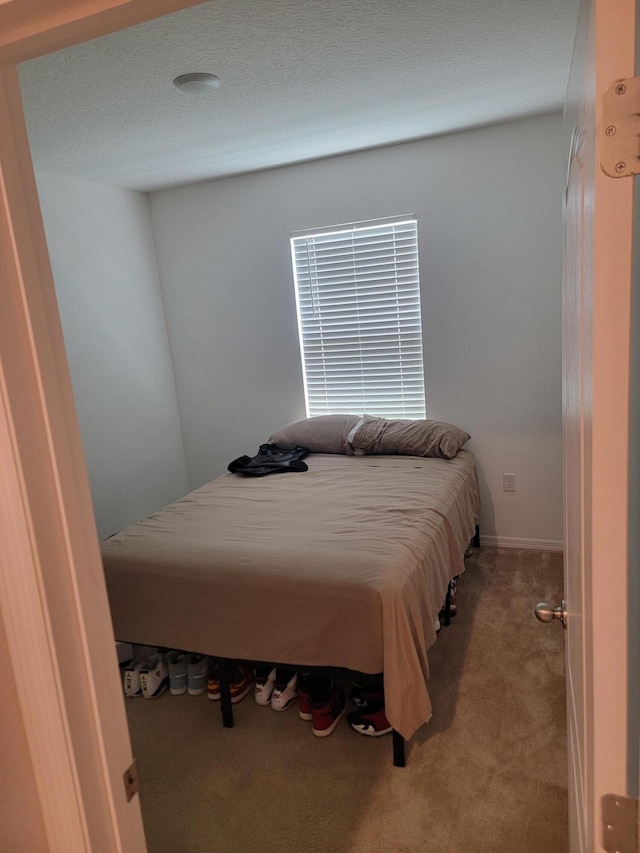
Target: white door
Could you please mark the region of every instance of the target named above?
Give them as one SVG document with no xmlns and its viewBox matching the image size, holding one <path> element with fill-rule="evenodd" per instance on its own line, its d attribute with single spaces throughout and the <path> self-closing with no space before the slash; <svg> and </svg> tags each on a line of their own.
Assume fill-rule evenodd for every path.
<svg viewBox="0 0 640 853">
<path fill-rule="evenodd" d="M 566 654 L 569 745 L 570 843 L 571 852 L 602 850 L 600 803 L 604 794 L 626 794 L 629 790 L 629 738 L 628 633 L 633 624 L 627 611 L 628 592 L 630 307 L 633 245 L 633 177 L 608 177 L 600 167 L 601 140 L 608 122 L 603 114 L 603 93 L 614 81 L 635 76 L 635 0 L 583 0 L 566 106 L 567 180 L 565 195 L 565 236 L 563 413 L 565 434 L 565 592 L 567 612 Z"/>
</svg>

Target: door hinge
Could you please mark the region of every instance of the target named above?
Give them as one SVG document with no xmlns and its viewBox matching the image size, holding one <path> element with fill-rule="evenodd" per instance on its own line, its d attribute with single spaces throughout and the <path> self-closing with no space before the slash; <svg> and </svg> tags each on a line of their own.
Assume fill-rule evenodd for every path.
<svg viewBox="0 0 640 853">
<path fill-rule="evenodd" d="M 134 795 L 138 793 L 140 789 L 137 761 L 135 759 L 123 775 L 125 793 L 127 802 L 130 802 Z"/>
<path fill-rule="evenodd" d="M 603 171 L 611 177 L 625 177 L 640 173 L 640 77 L 617 80 L 604 93 L 603 102 L 602 126 L 600 130 L 601 164 Z"/>
<path fill-rule="evenodd" d="M 638 798 L 608 794 L 601 797 L 602 846 L 607 853 L 638 853 Z"/>
</svg>

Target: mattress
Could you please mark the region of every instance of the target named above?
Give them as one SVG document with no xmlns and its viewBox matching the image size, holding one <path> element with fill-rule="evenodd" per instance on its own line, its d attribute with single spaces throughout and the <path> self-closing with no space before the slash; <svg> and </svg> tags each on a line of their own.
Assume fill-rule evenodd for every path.
<svg viewBox="0 0 640 853">
<path fill-rule="evenodd" d="M 463 553 L 474 533 L 479 511 L 478 483 L 474 455 L 463 450 L 452 460 L 419 457 L 312 454 L 307 457 L 308 471 L 251 478 L 227 473 L 102 543 L 102 556 L 116 639 L 123 641 L 195 651 L 217 656 L 304 666 L 342 667 L 368 673 L 384 672 L 386 712 L 390 724 L 408 740 L 433 714 L 426 684 L 429 674 L 427 651 L 436 639 L 435 622 L 451 578 L 464 571 Z"/>
</svg>

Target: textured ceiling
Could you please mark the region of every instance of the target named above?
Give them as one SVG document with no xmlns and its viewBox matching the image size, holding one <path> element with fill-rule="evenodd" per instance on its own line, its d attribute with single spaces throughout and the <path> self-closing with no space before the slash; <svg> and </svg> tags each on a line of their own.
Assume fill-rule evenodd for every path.
<svg viewBox="0 0 640 853">
<path fill-rule="evenodd" d="M 20 76 L 35 168 L 97 182 L 147 190 L 260 169 L 452 131 L 562 108 L 580 0 L 211 0 L 193 8 L 22 64 Z M 203 98 L 179 92 L 171 83 L 178 73 L 210 71 L 222 79 L 221 88 Z"/>
</svg>

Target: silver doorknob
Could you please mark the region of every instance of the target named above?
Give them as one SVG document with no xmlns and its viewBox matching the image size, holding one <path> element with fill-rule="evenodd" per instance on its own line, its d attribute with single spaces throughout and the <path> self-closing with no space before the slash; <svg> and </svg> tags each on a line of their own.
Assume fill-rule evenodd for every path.
<svg viewBox="0 0 640 853">
<path fill-rule="evenodd" d="M 566 630 L 567 624 L 567 614 L 565 601 L 563 599 L 561 606 L 555 608 L 550 604 L 546 602 L 541 602 L 536 605 L 535 610 L 535 615 L 538 620 L 544 623 L 549 623 L 559 619 Z"/>
</svg>

